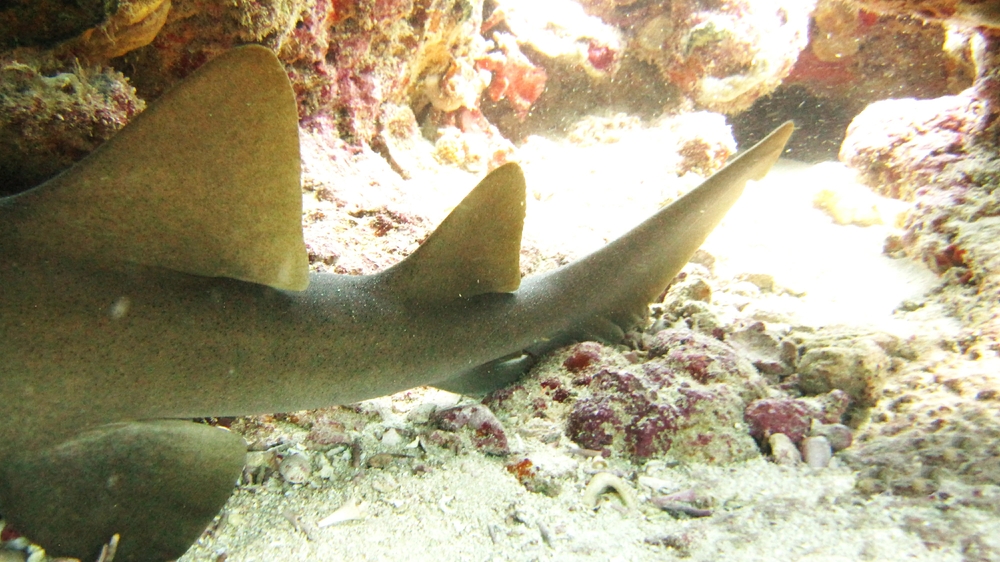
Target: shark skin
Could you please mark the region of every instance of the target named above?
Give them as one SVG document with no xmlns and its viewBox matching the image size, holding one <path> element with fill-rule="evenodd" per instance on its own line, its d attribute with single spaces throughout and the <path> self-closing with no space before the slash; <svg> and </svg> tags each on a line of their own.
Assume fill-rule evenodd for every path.
<svg viewBox="0 0 1000 562">
<path fill-rule="evenodd" d="M 570 339 L 616 336 L 645 319 L 647 305 L 659 295 L 739 197 L 747 180 L 762 178 L 781 154 L 793 128 L 788 122 L 696 188 L 604 248 L 558 270 L 521 280 L 518 265 L 525 200 L 525 181 L 517 164 L 506 164 L 489 174 L 410 257 L 383 272 L 362 277 L 309 272 L 302 235 L 297 118 L 294 96 L 280 62 L 264 47 L 246 46 L 222 54 L 169 92 L 98 150 L 61 175 L 25 193 L 0 200 L 0 387 L 0 512 L 15 527 L 56 555 L 93 559 L 113 534 L 121 534 L 116 561 L 176 559 L 193 543 L 229 497 L 244 463 L 245 445 L 239 436 L 185 419 L 292 411 L 350 403 L 426 384 L 472 391 L 494 387 L 527 368 L 526 352 L 539 353 Z"/>
</svg>

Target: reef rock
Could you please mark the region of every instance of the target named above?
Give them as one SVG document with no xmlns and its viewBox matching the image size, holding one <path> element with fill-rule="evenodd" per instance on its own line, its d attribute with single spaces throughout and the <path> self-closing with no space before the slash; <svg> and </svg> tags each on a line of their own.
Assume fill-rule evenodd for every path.
<svg viewBox="0 0 1000 562">
<path fill-rule="evenodd" d="M 795 364 L 797 376 L 796 389 L 808 396 L 823 395 L 835 390 L 845 393 L 850 398 L 853 415 L 858 415 L 875 404 L 893 367 L 891 355 L 908 353 L 905 346 L 894 336 L 888 334 L 837 328 L 815 331 L 793 331 L 786 339 L 796 345 L 798 358 Z"/>
<path fill-rule="evenodd" d="M 666 79 L 675 84 L 701 108 L 729 114 L 737 113 L 749 107 L 756 99 L 773 91 L 790 72 L 799 54 L 807 46 L 810 15 L 816 2 L 806 0 L 751 2 L 744 0 L 724 0 L 708 4 L 696 1 L 676 1 L 669 3 L 669 10 L 636 24 L 632 47 L 644 58 L 657 65 Z"/>
<path fill-rule="evenodd" d="M 765 382 L 751 365 L 726 344 L 689 330 L 664 330 L 653 336 L 646 361 L 633 364 L 625 354 L 608 347 L 590 342 L 564 348 L 545 360 L 519 385 L 495 393 L 486 399 L 501 419 L 511 420 L 509 424 L 522 425 L 536 417 L 562 426 L 566 437 L 583 448 L 635 459 L 667 458 L 685 461 L 728 463 L 750 458 L 760 454 L 743 421 L 743 411 L 748 401 L 765 396 Z"/>
<path fill-rule="evenodd" d="M 961 95 L 941 97 L 927 100 L 908 99 L 893 99 L 873 103 L 855 117 L 850 126 L 840 152 L 840 160 L 858 171 L 862 181 L 885 196 L 911 201 L 916 197 L 915 190 L 928 183 L 945 167 L 956 163 L 965 157 L 966 142 L 981 128 L 985 109 L 982 101 L 967 93 Z"/>
<path fill-rule="evenodd" d="M 83 157 L 113 135 L 146 106 L 137 96 L 135 90 L 121 73 L 105 67 L 78 66 L 63 72 L 59 63 L 46 57 L 21 57 L 17 60 L 10 56 L 0 56 L 0 175 L 0 195 L 13 193 L 32 187 L 53 176 Z"/>
<path fill-rule="evenodd" d="M 1000 485 L 1000 457 L 996 454 L 1000 443 L 1000 393 L 997 386 L 1000 364 L 996 359 L 975 361 L 951 358 L 914 363 L 893 379 L 886 389 L 885 396 L 871 413 L 871 420 L 855 435 L 854 444 L 839 455 L 859 472 L 858 487 L 871 494 L 886 491 L 901 494 L 924 496 L 957 483 L 967 486 Z"/>
<path fill-rule="evenodd" d="M 977 26 L 1000 27 L 1000 12 L 994 2 L 979 0 L 853 0 L 868 10 L 880 13 L 899 15 L 913 15 L 928 21 L 942 21 Z"/>
</svg>

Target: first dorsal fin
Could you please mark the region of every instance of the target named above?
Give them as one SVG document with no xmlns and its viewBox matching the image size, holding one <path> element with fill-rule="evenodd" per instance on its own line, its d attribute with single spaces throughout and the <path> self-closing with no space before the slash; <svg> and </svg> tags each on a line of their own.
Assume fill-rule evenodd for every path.
<svg viewBox="0 0 1000 562">
<path fill-rule="evenodd" d="M 206 276 L 229 277 L 285 289 L 303 290 L 308 283 L 308 264 L 301 226 L 300 158 L 295 98 L 283 67 L 270 50 L 259 46 L 244 46 L 221 55 L 177 85 L 99 149 L 72 168 L 43 185 L 16 197 L 15 229 L 19 237 L 62 256 L 114 262 L 134 262 Z"/>
<path fill-rule="evenodd" d="M 525 181 L 520 167 L 514 163 L 508 163 L 494 170 L 475 187 L 416 251 L 400 263 L 380 274 L 394 293 L 411 302 L 431 302 L 470 297 L 486 293 L 503 293 L 515 291 L 520 283 L 519 261 L 522 230 L 525 214 Z"/>
</svg>

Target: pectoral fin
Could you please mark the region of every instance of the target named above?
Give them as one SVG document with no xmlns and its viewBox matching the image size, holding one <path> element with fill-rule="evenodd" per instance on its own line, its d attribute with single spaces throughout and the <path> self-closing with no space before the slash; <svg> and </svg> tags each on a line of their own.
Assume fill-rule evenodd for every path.
<svg viewBox="0 0 1000 562">
<path fill-rule="evenodd" d="M 480 397 L 488 393 L 513 384 L 532 368 L 537 361 L 536 356 L 520 352 L 475 367 L 447 380 L 432 385 L 439 389 L 458 394 Z"/>
<path fill-rule="evenodd" d="M 184 421 L 163 420 L 114 424 L 95 428 L 54 446 L 8 457 L 0 468 L 0 504 L 13 526 L 46 548 L 49 554 L 94 561 L 103 545 L 116 533 L 121 537 L 115 561 L 157 561 L 177 559 L 194 543 L 231 494 L 245 461 L 245 445 L 239 436 L 218 428 Z"/>
</svg>

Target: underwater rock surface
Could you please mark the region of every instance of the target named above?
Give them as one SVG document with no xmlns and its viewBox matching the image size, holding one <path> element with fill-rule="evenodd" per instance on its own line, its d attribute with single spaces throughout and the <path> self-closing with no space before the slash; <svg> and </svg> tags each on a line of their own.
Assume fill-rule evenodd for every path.
<svg viewBox="0 0 1000 562">
<path fill-rule="evenodd" d="M 66 71 L 58 71 L 59 65 L 50 59 L 21 56 L 16 60 L 9 56 L 0 55 L 0 196 L 12 194 L 35 186 L 67 168 L 110 138 L 145 107 L 145 102 L 137 96 L 135 90 L 121 73 L 106 67 L 76 67 Z"/>
<path fill-rule="evenodd" d="M 764 382 L 748 362 L 739 360 L 730 347 L 691 331 L 664 330 L 654 335 L 645 361 L 633 365 L 618 351 L 593 343 L 583 343 L 553 355 L 528 378 L 512 388 L 499 391 L 485 399 L 502 419 L 516 418 L 522 424 L 535 417 L 564 428 L 566 436 L 583 448 L 599 451 L 604 455 L 624 456 L 636 459 L 666 458 L 688 462 L 729 463 L 757 456 L 757 450 L 742 421 L 746 401 L 764 395 Z M 561 370 L 547 367 L 562 362 Z"/>
</svg>

